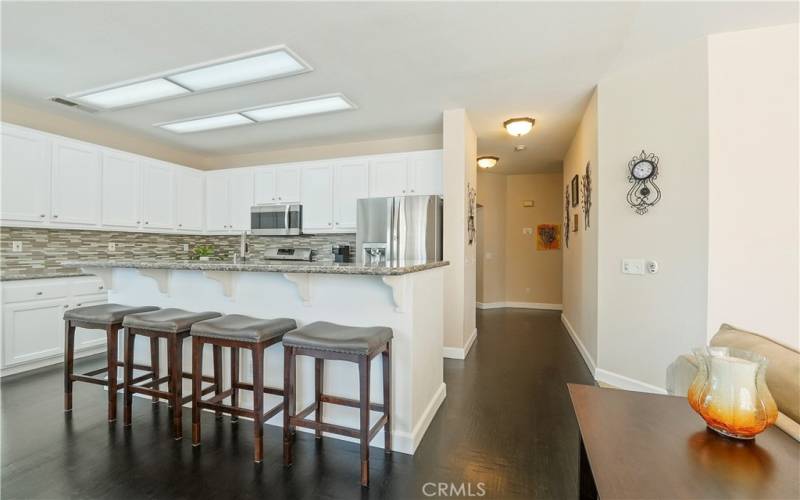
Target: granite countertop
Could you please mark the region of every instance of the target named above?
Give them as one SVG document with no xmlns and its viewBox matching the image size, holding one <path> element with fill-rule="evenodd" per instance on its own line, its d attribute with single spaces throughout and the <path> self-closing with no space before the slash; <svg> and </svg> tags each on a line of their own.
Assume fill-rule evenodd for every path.
<svg viewBox="0 0 800 500">
<path fill-rule="evenodd" d="M 322 261 L 304 262 L 288 262 L 260 260 L 249 260 L 243 263 L 235 263 L 227 261 L 169 260 L 171 259 L 149 260 L 125 260 L 103 259 L 101 260 L 69 260 L 61 262 L 62 266 L 72 268 L 124 268 L 215 271 L 260 272 L 301 273 L 387 276 L 408 274 L 449 265 L 449 261 L 423 262 L 395 262 L 384 265 L 366 265 L 354 263 L 338 263 Z"/>
<path fill-rule="evenodd" d="M 57 271 L 55 272 L 43 270 L 41 272 L 29 273 L 26 275 L 5 274 L 0 277 L 0 281 L 18 281 L 36 279 L 67 278 L 90 276 L 92 275 L 82 272 L 79 268 L 67 271 Z"/>
</svg>

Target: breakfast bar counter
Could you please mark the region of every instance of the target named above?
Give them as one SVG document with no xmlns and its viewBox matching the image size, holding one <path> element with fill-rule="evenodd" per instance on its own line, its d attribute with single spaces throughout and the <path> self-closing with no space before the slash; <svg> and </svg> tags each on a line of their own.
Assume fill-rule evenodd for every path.
<svg viewBox="0 0 800 500">
<path fill-rule="evenodd" d="M 240 262 L 157 259 L 129 260 L 65 260 L 61 265 L 100 277 L 109 291 L 109 302 L 130 305 L 151 305 L 163 308 L 172 307 L 195 311 L 215 311 L 225 314 L 243 314 L 261 318 L 293 318 L 300 327 L 319 320 L 353 326 L 385 326 L 393 329 L 392 354 L 392 412 L 393 450 L 413 454 L 446 394 L 443 377 L 443 270 L 448 262 L 407 262 L 390 265 L 362 265 L 349 263 L 252 261 Z M 339 361 L 326 361 L 324 393 L 354 399 L 358 398 L 358 375 L 356 365 Z M 297 374 L 297 406 L 301 409 L 314 399 L 314 364 L 312 359 L 299 357 Z M 276 346 L 265 351 L 265 386 L 281 387 L 283 383 L 283 351 Z M 325 419 L 331 423 L 358 428 L 359 418 L 358 409 L 325 405 Z M 373 359 L 371 401 L 381 403 L 380 359 Z M 135 347 L 137 361 L 149 362 L 149 350 L 143 342 Z M 249 381 L 252 360 L 245 357 L 240 364 L 242 381 Z M 190 347 L 184 346 L 184 366 L 190 366 Z M 280 426 L 283 417 L 279 414 L 267 423 Z M 267 395 L 266 406 L 277 403 L 277 396 Z M 384 440 L 378 435 L 371 443 L 380 447 Z M 203 366 L 211 367 L 210 353 L 206 353 L 208 360 Z M 229 367 L 223 366 L 223 374 L 229 374 Z"/>
</svg>

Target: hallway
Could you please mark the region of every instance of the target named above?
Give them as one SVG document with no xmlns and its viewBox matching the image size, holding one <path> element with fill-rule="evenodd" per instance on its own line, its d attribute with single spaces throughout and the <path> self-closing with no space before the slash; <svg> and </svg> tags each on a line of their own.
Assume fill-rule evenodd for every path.
<svg viewBox="0 0 800 500">
<path fill-rule="evenodd" d="M 148 400 L 135 399 L 133 427 L 127 431 L 120 420 L 113 425 L 105 423 L 105 394 L 96 387 L 76 384 L 73 415 L 62 412 L 62 374 L 60 366 L 2 381 L 2 498 L 9 498 L 309 498 L 424 498 L 440 486 L 425 483 L 451 483 L 464 493 L 486 491 L 484 498 L 573 498 L 577 497 L 578 435 L 565 383 L 594 383 L 578 352 L 560 322 L 559 312 L 516 309 L 478 310 L 478 340 L 465 361 L 444 360 L 447 397 L 414 457 L 397 453 L 387 456 L 374 447 L 371 455 L 372 487 L 362 490 L 358 483 L 358 445 L 330 438 L 317 443 L 310 434 L 298 433 L 294 466 L 286 471 L 281 464 L 281 430 L 277 427 L 265 425 L 265 462 L 252 464 L 251 422 L 231 425 L 228 418 L 216 423 L 212 414 L 204 413 L 204 445 L 193 449 L 189 438 L 178 442 L 171 440 L 165 404 L 154 409 Z M 96 359 L 76 364 L 80 371 L 102 363 Z M 190 412 L 184 412 L 184 426 L 189 427 Z"/>
</svg>

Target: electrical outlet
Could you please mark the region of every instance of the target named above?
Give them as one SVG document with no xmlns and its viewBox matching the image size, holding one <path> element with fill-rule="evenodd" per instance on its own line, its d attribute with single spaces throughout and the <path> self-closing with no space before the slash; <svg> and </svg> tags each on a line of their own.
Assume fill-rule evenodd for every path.
<svg viewBox="0 0 800 500">
<path fill-rule="evenodd" d="M 657 261 L 648 261 L 647 264 L 647 269 L 648 273 L 653 274 L 657 273 L 659 269 L 659 266 Z"/>
<path fill-rule="evenodd" d="M 189 250 L 189 246 L 188 244 L 184 244 L 183 243 L 182 248 L 184 252 L 188 252 Z"/>
<path fill-rule="evenodd" d="M 527 227 L 526 227 L 522 229 L 523 236 L 524 235 L 533 235 L 533 228 Z"/>
<path fill-rule="evenodd" d="M 111 252 L 115 252 L 116 250 L 116 243 L 114 242 L 109 242 L 108 245 L 108 251 Z"/>
<path fill-rule="evenodd" d="M 622 271 L 624 274 L 641 275 L 645 274 L 645 265 L 644 260 L 640 259 L 622 259 Z"/>
<path fill-rule="evenodd" d="M 22 242 L 20 241 L 12 241 L 12 252 L 22 252 Z"/>
</svg>

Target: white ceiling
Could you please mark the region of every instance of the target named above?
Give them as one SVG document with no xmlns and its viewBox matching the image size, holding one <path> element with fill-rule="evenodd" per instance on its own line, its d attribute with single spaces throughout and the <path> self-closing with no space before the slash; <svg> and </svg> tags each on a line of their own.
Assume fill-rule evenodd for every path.
<svg viewBox="0 0 800 500">
<path fill-rule="evenodd" d="M 593 88 L 605 73 L 624 63 L 710 33 L 797 22 L 797 3 L 643 3 L 632 2 L 426 3 L 86 2 L 2 2 L 2 97 L 74 116 L 75 111 L 50 103 L 45 99 L 284 43 L 314 67 L 313 73 L 91 115 L 92 120 L 147 136 L 177 148 L 213 156 L 436 133 L 441 132 L 441 111 L 465 107 L 479 136 L 479 153 L 501 156 L 497 172 L 512 173 L 557 170 Z M 359 106 L 359 110 L 179 136 L 151 126 L 155 123 L 341 91 Z M 514 116 L 531 116 L 537 119 L 534 131 L 520 141 L 529 147 L 524 153 L 513 153 L 514 140 L 502 130 L 502 120 Z"/>
</svg>

